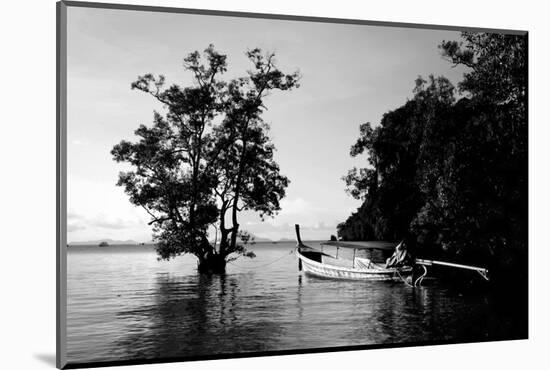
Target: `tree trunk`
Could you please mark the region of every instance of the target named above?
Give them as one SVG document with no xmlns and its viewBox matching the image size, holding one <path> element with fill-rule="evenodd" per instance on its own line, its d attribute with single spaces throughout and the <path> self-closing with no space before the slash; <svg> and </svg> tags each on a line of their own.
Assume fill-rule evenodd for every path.
<svg viewBox="0 0 550 370">
<path fill-rule="evenodd" d="M 233 226 L 232 230 L 230 246 L 232 250 L 235 250 L 239 228 L 238 220 L 237 216 L 238 212 L 238 203 L 240 195 L 240 190 L 242 183 L 242 178 L 244 170 L 245 164 L 244 162 L 245 160 L 247 142 L 244 133 L 243 135 L 243 147 L 241 155 L 237 177 L 235 186 L 235 190 L 232 208 L 232 222 Z M 246 133 L 246 126 L 245 131 Z"/>
<path fill-rule="evenodd" d="M 198 268 L 199 273 L 204 274 L 225 274 L 226 262 L 225 257 L 217 253 L 208 253 L 205 258 L 199 259 Z"/>
<path fill-rule="evenodd" d="M 220 210 L 220 227 L 219 227 L 221 235 L 220 242 L 219 250 L 219 254 L 225 257 L 228 253 L 226 253 L 226 252 L 228 245 L 228 239 L 229 231 L 225 226 L 225 214 L 227 210 L 227 203 L 224 199 Z"/>
</svg>

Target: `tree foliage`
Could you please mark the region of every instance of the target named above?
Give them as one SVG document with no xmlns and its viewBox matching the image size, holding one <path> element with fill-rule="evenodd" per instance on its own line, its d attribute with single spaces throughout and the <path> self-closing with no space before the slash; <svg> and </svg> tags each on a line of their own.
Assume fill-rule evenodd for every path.
<svg viewBox="0 0 550 370">
<path fill-rule="evenodd" d="M 272 90 L 289 90 L 298 86 L 299 73 L 286 74 L 277 69 L 274 54 L 263 54 L 259 48 L 248 51 L 247 56 L 253 66 L 247 76 L 226 81 L 221 78 L 227 70 L 227 56 L 218 53 L 211 44 L 202 55 L 196 51 L 184 58 L 184 67 L 193 77 L 193 86 L 166 85 L 164 76 L 154 77 L 151 73 L 138 77 L 131 87 L 150 95 L 166 108 L 166 114 L 155 112 L 152 126 L 140 125 L 135 134 L 138 138 L 137 142 L 122 141 L 112 149 L 113 160 L 130 164 L 133 170 L 120 173 L 118 184 L 124 188 L 132 203 L 145 209 L 151 218 L 150 224 L 154 225 L 154 238 L 160 258 L 167 259 L 189 252 L 198 257 L 200 269 L 223 271 L 226 261 L 236 255 L 254 256 L 245 247 L 251 236 L 239 228 L 238 212 L 245 209 L 259 212 L 261 216 L 273 216 L 280 208 L 279 201 L 284 196 L 289 180 L 283 175 L 273 157 L 275 148 L 269 136 L 269 125 L 262 120 L 265 96 Z M 213 228 L 220 231 L 219 243 L 211 242 L 209 233 Z M 231 227 L 226 220 L 230 215 Z"/>
<path fill-rule="evenodd" d="M 417 80 L 413 98 L 402 106 L 384 115 L 379 126 L 374 127 L 368 123 L 360 126 L 360 137 L 351 149 L 351 156 L 367 153 L 368 167 L 360 169 L 352 169 L 344 179 L 351 195 L 364 201 L 361 207 L 339 226 L 339 235 L 346 239 L 409 239 L 420 254 L 437 255 L 472 263 L 483 263 L 492 267 L 494 272 L 509 271 L 521 267 L 521 273 L 526 274 L 527 232 L 527 130 L 526 105 L 526 36 L 479 33 L 462 33 L 462 42 L 444 41 L 440 46 L 442 56 L 454 64 L 467 66 L 468 70 L 457 89 L 464 96 L 457 101 L 455 89 L 449 81 L 442 77 Z"/>
</svg>

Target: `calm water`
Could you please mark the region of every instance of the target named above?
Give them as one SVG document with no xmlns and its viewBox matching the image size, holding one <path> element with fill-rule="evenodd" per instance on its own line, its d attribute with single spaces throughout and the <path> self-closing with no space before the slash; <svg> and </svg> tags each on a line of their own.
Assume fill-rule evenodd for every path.
<svg viewBox="0 0 550 370">
<path fill-rule="evenodd" d="M 68 247 L 68 362 L 104 361 L 204 355 L 371 344 L 400 343 L 447 340 L 469 341 L 506 338 L 508 321 L 495 314 L 492 301 L 482 294 L 462 294 L 438 284 L 413 290 L 402 283 L 382 282 L 340 281 L 315 278 L 298 272 L 296 256 L 289 254 L 295 243 L 259 243 L 253 247 L 257 255 L 254 260 L 240 259 L 229 265 L 226 276 L 205 277 L 197 275 L 195 257 L 183 256 L 171 261 L 157 261 L 153 246 Z"/>
</svg>

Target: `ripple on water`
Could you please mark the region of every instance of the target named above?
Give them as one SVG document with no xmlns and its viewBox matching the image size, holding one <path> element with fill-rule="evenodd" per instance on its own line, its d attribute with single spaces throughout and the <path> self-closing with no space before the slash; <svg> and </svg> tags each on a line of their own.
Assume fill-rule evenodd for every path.
<svg viewBox="0 0 550 370">
<path fill-rule="evenodd" d="M 400 283 L 341 281 L 303 276 L 298 272 L 295 257 L 287 253 L 293 248 L 293 243 L 266 244 L 253 247 L 258 258 L 251 260 L 239 260 L 229 265 L 226 276 L 205 277 L 195 274 L 196 262 L 193 257 L 185 256 L 169 261 L 157 261 L 154 249 L 145 247 L 115 246 L 107 248 L 81 247 L 68 249 L 68 289 L 67 326 L 69 362 L 81 362 L 174 357 L 372 344 L 446 340 L 471 341 L 490 338 L 490 305 L 485 297 L 476 296 L 462 297 L 439 285 L 413 290 Z M 280 258 L 275 264 L 263 265 Z"/>
</svg>

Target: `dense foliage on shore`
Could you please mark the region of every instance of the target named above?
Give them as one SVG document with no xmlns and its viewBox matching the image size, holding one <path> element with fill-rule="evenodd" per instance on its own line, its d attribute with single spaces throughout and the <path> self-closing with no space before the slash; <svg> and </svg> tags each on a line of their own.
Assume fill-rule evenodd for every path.
<svg viewBox="0 0 550 370">
<path fill-rule="evenodd" d="M 440 46 L 442 56 L 454 64 L 467 66 L 468 71 L 456 89 L 445 77 L 417 78 L 413 98 L 403 105 L 385 114 L 379 125 L 361 124 L 359 140 L 351 147 L 351 156 L 366 154 L 368 165 L 364 168 L 350 170 L 345 179 L 350 195 L 365 201 L 360 208 L 338 227 L 338 235 L 345 240 L 395 240 L 406 239 L 417 254 L 488 266 L 497 280 L 508 274 L 525 282 L 527 272 L 528 204 L 527 53 L 526 36 L 479 33 L 463 33 L 461 42 L 443 42 Z"/>
</svg>

